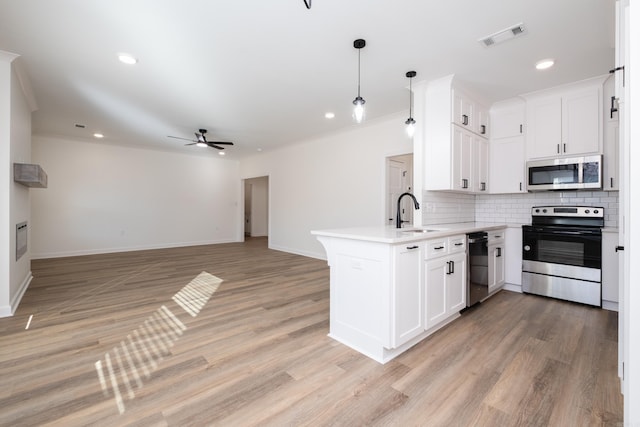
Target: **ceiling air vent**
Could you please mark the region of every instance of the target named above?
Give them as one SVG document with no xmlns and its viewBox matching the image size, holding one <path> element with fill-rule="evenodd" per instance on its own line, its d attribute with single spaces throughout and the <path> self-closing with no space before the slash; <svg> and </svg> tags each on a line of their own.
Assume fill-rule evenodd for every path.
<svg viewBox="0 0 640 427">
<path fill-rule="evenodd" d="M 490 35 L 482 38 L 478 40 L 484 47 L 489 47 L 513 38 L 517 36 L 521 35 L 525 33 L 525 29 L 523 23 L 520 23 Z"/>
</svg>

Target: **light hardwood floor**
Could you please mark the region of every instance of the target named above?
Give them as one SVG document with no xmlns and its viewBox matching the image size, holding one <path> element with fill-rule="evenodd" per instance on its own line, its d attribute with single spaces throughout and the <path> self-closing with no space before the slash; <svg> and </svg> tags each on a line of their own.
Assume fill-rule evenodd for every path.
<svg viewBox="0 0 640 427">
<path fill-rule="evenodd" d="M 0 319 L 0 426 L 60 425 L 253 426 L 341 425 L 430 426 L 621 426 L 623 410 L 617 374 L 617 313 L 566 302 L 502 291 L 384 366 L 328 338 L 329 272 L 326 262 L 267 249 L 265 239 L 253 239 L 240 243 L 32 261 L 34 278 L 14 318 Z M 185 287 L 203 270 L 223 280 L 198 313 L 194 317 L 172 299 L 177 293 L 202 305 L 207 297 Z M 30 328 L 24 329 L 32 314 Z"/>
</svg>

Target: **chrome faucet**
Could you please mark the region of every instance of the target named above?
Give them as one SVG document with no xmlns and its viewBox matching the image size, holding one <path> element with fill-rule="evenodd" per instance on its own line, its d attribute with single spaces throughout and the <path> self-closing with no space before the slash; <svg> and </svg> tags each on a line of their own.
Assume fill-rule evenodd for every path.
<svg viewBox="0 0 640 427">
<path fill-rule="evenodd" d="M 420 209 L 419 203 L 418 202 L 414 195 L 408 192 L 405 192 L 399 196 L 397 203 L 396 227 L 397 228 L 401 228 L 402 226 L 402 222 L 401 218 L 400 209 L 401 199 L 405 196 L 409 196 L 412 198 L 416 210 Z"/>
</svg>

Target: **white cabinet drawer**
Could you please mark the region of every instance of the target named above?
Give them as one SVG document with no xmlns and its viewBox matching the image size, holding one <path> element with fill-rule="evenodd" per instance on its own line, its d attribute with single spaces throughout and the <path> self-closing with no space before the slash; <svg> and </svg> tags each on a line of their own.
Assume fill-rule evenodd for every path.
<svg viewBox="0 0 640 427">
<path fill-rule="evenodd" d="M 500 229 L 502 230 L 497 230 L 489 231 L 488 234 L 488 242 L 489 244 L 500 243 L 504 242 L 506 230 L 504 229 Z"/>
<path fill-rule="evenodd" d="M 466 252 L 466 235 L 460 235 L 456 236 L 452 236 L 448 238 L 448 248 L 450 254 L 462 252 Z"/>
<path fill-rule="evenodd" d="M 466 250 L 466 235 L 456 235 L 454 236 L 444 237 L 440 239 L 435 239 L 426 241 L 426 248 L 425 259 L 432 259 L 449 254 L 460 253 L 464 253 Z"/>
<path fill-rule="evenodd" d="M 439 257 L 448 253 L 448 240 L 446 237 L 441 239 L 430 240 L 426 242 L 426 259 L 430 259 Z"/>
</svg>

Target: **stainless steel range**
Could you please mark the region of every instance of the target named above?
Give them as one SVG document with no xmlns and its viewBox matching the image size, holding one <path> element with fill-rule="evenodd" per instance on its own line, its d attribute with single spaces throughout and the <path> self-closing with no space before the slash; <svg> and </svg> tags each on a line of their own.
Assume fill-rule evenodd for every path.
<svg viewBox="0 0 640 427">
<path fill-rule="evenodd" d="M 541 295 L 598 306 L 601 306 L 601 261 L 602 257 L 601 240 L 601 231 L 604 224 L 604 209 L 600 207 L 572 206 L 543 206 L 532 208 L 532 225 L 523 225 L 523 263 L 522 284 L 524 292 Z"/>
</svg>

